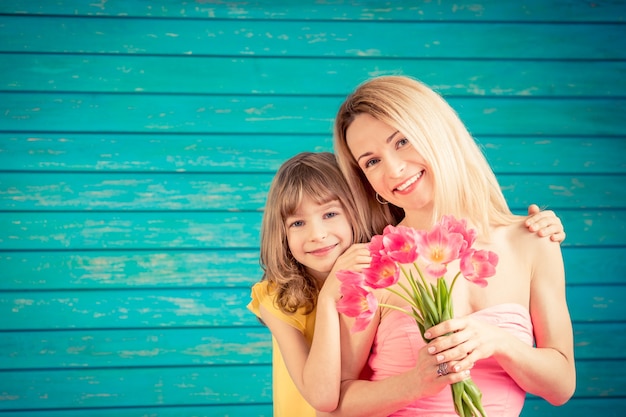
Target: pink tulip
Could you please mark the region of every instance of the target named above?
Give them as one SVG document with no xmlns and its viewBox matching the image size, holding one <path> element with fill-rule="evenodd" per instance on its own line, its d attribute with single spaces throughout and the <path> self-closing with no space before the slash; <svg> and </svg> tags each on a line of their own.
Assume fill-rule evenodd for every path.
<svg viewBox="0 0 626 417">
<path fill-rule="evenodd" d="M 485 279 L 494 275 L 496 271 L 495 268 L 498 262 L 498 255 L 490 251 L 480 250 L 475 250 L 471 249 L 461 260 L 460 266 L 461 272 L 465 278 L 481 287 L 486 287 L 488 283 Z"/>
<path fill-rule="evenodd" d="M 356 332 L 364 330 L 373 318 L 378 307 L 378 300 L 373 294 L 366 289 L 362 287 L 354 285 L 342 285 L 341 289 L 343 295 L 336 305 L 337 311 L 349 317 L 356 318 L 355 323 L 351 331 Z"/>
<path fill-rule="evenodd" d="M 465 241 L 462 234 L 450 232 L 440 224 L 436 224 L 430 232 L 418 231 L 417 247 L 417 251 L 422 260 L 426 261 L 426 272 L 433 277 L 441 277 L 447 272 L 447 264 L 459 258 L 459 252 Z"/>
<path fill-rule="evenodd" d="M 369 268 L 367 268 L 363 271 L 366 285 L 372 288 L 386 288 L 398 282 L 400 275 L 400 269 L 394 260 L 386 256 L 382 256 L 378 258 L 373 258 Z"/>
<path fill-rule="evenodd" d="M 416 261 L 418 257 L 417 247 L 416 243 L 419 237 L 417 231 L 412 228 L 400 226 L 393 228 L 388 226 L 383 233 L 383 244 L 385 254 L 394 261 L 403 264 L 411 263 Z"/>
</svg>

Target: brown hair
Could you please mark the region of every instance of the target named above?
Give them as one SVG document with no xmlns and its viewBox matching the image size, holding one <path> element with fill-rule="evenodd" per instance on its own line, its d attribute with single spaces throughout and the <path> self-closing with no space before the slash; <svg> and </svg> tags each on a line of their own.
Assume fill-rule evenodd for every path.
<svg viewBox="0 0 626 417">
<path fill-rule="evenodd" d="M 309 275 L 303 265 L 296 261 L 289 249 L 285 219 L 295 213 L 305 195 L 317 202 L 322 203 L 337 199 L 345 210 L 353 231 L 353 242 L 367 242 L 372 236 L 368 227 L 367 212 L 358 209 L 351 192 L 338 166 L 334 154 L 327 152 L 316 153 L 304 152 L 289 159 L 278 170 L 271 184 L 267 199 L 261 227 L 261 241 L 260 262 L 264 273 L 262 279 L 271 282 L 271 288 L 276 294 L 276 304 L 284 312 L 293 313 L 302 308 L 307 315 L 315 307 L 319 289 L 314 278 Z"/>
</svg>

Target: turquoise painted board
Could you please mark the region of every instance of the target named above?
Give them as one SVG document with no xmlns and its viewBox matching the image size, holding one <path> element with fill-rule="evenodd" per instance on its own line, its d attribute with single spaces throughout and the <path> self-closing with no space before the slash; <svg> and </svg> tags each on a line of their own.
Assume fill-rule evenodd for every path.
<svg viewBox="0 0 626 417">
<path fill-rule="evenodd" d="M 578 385 L 574 399 L 558 408 L 530 395 L 521 416 L 619 416 L 626 405 L 625 355 L 626 295 L 626 161 L 626 53 L 621 44 L 626 36 L 626 4 L 622 1 L 416 2 L 410 1 L 263 1 L 109 0 L 105 2 L 0 0 L 0 407 L 0 417 L 115 416 L 272 416 L 271 339 L 266 329 L 246 309 L 250 286 L 262 276 L 258 261 L 259 228 L 267 190 L 278 165 L 298 151 L 332 151 L 331 126 L 338 105 L 357 83 L 375 75 L 408 74 L 424 81 L 446 96 L 468 125 L 492 164 L 510 204 L 520 214 L 536 202 L 560 214 L 568 236 L 562 247 L 567 275 L 567 292 L 575 333 Z"/>
<path fill-rule="evenodd" d="M 254 132 L 249 134 L 166 134 L 159 132 L 147 134 L 99 133 L 87 134 L 65 132 L 61 133 L 0 133 L 0 165 L 8 172 L 32 171 L 41 172 L 150 172 L 242 173 L 240 172 L 273 174 L 287 157 L 303 151 L 332 151 L 331 135 L 290 134 L 282 135 L 258 134 Z M 626 148 L 626 140 L 621 137 L 548 137 L 513 136 L 501 137 L 488 135 L 477 138 L 496 173 L 567 174 L 626 174 L 626 162 L 622 156 Z"/>
<path fill-rule="evenodd" d="M 522 3 L 504 2 L 497 0 L 485 0 L 473 3 L 444 1 L 432 2 L 417 2 L 410 0 L 380 1 L 354 1 L 340 0 L 324 3 L 314 0 L 300 0 L 296 4 L 287 0 L 277 1 L 257 0 L 227 4 L 219 0 L 188 1 L 184 0 L 160 0 L 157 6 L 149 2 L 139 1 L 109 0 L 105 3 L 88 3 L 78 0 L 36 2 L 25 0 L 14 0 L 7 3 L 0 3 L 0 12 L 10 14 L 28 14 L 133 17 L 151 17 L 221 19 L 252 19 L 275 20 L 289 19 L 308 20 L 362 20 L 425 21 L 429 20 L 452 21 L 503 21 L 624 22 L 626 18 L 623 2 L 614 0 L 600 0 L 586 3 L 575 0 L 548 2 L 540 0 L 527 0 Z"/>
</svg>

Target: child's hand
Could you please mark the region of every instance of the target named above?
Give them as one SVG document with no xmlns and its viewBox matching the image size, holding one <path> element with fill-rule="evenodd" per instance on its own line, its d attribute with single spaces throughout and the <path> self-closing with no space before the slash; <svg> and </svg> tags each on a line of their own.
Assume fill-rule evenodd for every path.
<svg viewBox="0 0 626 417">
<path fill-rule="evenodd" d="M 524 223 L 530 232 L 536 232 L 538 236 L 542 237 L 546 236 L 550 236 L 550 239 L 555 242 L 562 242 L 566 236 L 563 226 L 560 219 L 553 211 L 549 210 L 541 211 L 537 205 L 533 204 L 529 206 L 528 211 L 529 216 Z"/>
<path fill-rule="evenodd" d="M 342 270 L 349 270 L 357 272 L 361 272 L 365 268 L 369 267 L 372 259 L 366 244 L 353 244 L 337 259 L 324 284 L 322 290 L 323 293 L 329 294 L 337 300 L 340 298 L 340 292 L 339 290 L 341 283 L 337 277 L 335 272 Z"/>
</svg>

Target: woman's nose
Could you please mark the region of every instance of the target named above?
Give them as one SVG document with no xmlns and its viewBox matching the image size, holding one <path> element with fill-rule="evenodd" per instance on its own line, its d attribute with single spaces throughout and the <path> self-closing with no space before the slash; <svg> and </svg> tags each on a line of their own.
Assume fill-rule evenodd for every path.
<svg viewBox="0 0 626 417">
<path fill-rule="evenodd" d="M 388 175 L 393 178 L 401 176 L 405 168 L 406 164 L 402 158 L 398 157 L 389 157 L 386 162 L 386 171 Z"/>
</svg>

